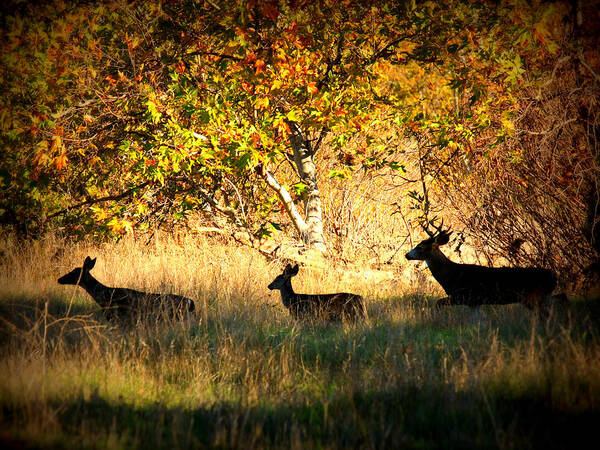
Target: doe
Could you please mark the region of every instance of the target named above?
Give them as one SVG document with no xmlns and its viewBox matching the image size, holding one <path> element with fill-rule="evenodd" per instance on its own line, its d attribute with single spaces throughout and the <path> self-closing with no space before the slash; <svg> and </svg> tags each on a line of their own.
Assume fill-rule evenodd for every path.
<svg viewBox="0 0 600 450">
<path fill-rule="evenodd" d="M 439 304 L 478 306 L 485 304 L 505 304 L 519 302 L 531 309 L 543 312 L 545 308 L 544 301 L 549 298 L 557 283 L 557 279 L 554 273 L 547 269 L 532 267 L 504 267 L 496 268 L 470 264 L 461 264 L 451 261 L 440 251 L 439 247 L 449 242 L 450 230 L 442 231 L 440 226 L 437 234 L 427 231 L 431 238 L 425 239 L 405 255 L 408 260 L 421 260 L 425 261 L 433 276 L 440 283 L 449 298 L 440 300 Z M 555 296 L 559 300 L 563 301 L 563 297 Z"/>
<path fill-rule="evenodd" d="M 118 288 L 105 286 L 97 280 L 90 274 L 90 270 L 95 266 L 96 258 L 92 259 L 88 256 L 81 267 L 76 268 L 57 280 L 60 285 L 77 285 L 83 287 L 86 291 L 102 308 L 105 316 L 108 321 L 138 318 L 158 313 L 165 313 L 170 316 L 194 311 L 195 305 L 193 300 L 179 295 L 147 293 L 126 288 Z"/>
<path fill-rule="evenodd" d="M 299 270 L 298 265 L 292 267 L 289 263 L 285 268 L 282 274 L 278 275 L 267 287 L 271 290 L 280 290 L 283 304 L 287 308 L 294 319 L 300 320 L 311 319 L 319 319 L 327 321 L 334 321 L 366 319 L 367 315 L 363 297 L 359 295 L 348 293 L 322 294 L 313 295 L 311 294 L 298 294 L 294 292 L 291 283 L 291 278 L 297 274 Z"/>
</svg>

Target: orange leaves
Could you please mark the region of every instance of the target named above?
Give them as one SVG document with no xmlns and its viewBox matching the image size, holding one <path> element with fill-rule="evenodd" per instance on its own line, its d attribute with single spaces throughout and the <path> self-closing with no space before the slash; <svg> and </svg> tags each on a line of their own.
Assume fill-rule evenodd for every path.
<svg viewBox="0 0 600 450">
<path fill-rule="evenodd" d="M 255 148 L 260 148 L 262 145 L 262 141 L 260 135 L 256 133 L 252 133 L 250 137 Z"/>
<path fill-rule="evenodd" d="M 66 153 L 66 149 L 59 135 L 55 135 L 52 139 L 52 143 L 49 152 L 50 154 L 57 153 L 59 154 L 55 157 L 54 157 L 51 164 L 58 170 L 62 170 L 66 167 L 68 160 Z"/>
<path fill-rule="evenodd" d="M 117 85 L 118 81 L 118 80 L 113 77 L 114 76 L 108 75 L 105 77 L 105 81 L 106 81 L 113 87 Z"/>
<path fill-rule="evenodd" d="M 273 125 L 279 134 L 286 135 L 290 133 L 290 129 L 288 125 L 285 121 L 284 117 L 278 117 L 273 121 Z"/>
<path fill-rule="evenodd" d="M 258 55 L 252 51 L 248 51 L 246 55 L 242 62 L 245 66 L 252 66 L 255 70 L 255 74 L 257 75 L 264 71 L 266 67 L 265 61 L 261 59 L 258 59 Z"/>
<path fill-rule="evenodd" d="M 247 52 L 245 57 L 243 61 L 244 64 L 248 65 L 252 64 L 256 61 L 258 57 L 257 54 L 252 51 L 248 51 L 250 52 Z"/>
<path fill-rule="evenodd" d="M 407 124 L 409 129 L 413 132 L 417 134 L 420 130 L 421 126 L 419 122 L 415 121 L 412 121 Z"/>
<path fill-rule="evenodd" d="M 63 148 L 62 140 L 60 136 L 59 135 L 55 135 L 52 139 L 52 143 L 50 149 L 51 153 L 59 151 Z"/>
<path fill-rule="evenodd" d="M 66 153 L 63 153 L 53 159 L 52 165 L 59 171 L 63 169 L 67 166 L 68 159 Z"/>
<path fill-rule="evenodd" d="M 316 94 L 319 91 L 317 87 L 316 82 L 309 82 L 307 85 L 307 91 L 312 95 Z"/>
<path fill-rule="evenodd" d="M 34 174 L 36 179 L 40 172 L 42 167 L 53 167 L 59 171 L 61 171 L 66 167 L 69 160 L 67 156 L 66 149 L 62 140 L 61 136 L 57 134 L 51 140 L 50 144 L 45 140 L 40 142 L 36 145 L 36 149 L 34 157 L 32 161 L 35 168 Z M 57 131 L 62 133 L 62 129 Z"/>
<path fill-rule="evenodd" d="M 256 76 L 257 75 L 262 72 L 265 68 L 266 65 L 264 61 L 259 59 L 254 62 L 255 72 Z"/>
<path fill-rule="evenodd" d="M 180 61 L 176 63 L 174 67 L 175 67 L 175 71 L 179 74 L 183 74 L 185 72 L 186 68 L 185 64 L 182 62 Z"/>
</svg>

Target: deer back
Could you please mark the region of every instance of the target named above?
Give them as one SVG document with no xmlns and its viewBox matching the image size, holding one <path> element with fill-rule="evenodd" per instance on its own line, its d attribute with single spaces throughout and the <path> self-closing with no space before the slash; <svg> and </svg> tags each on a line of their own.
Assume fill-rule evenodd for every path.
<svg viewBox="0 0 600 450">
<path fill-rule="evenodd" d="M 359 295 L 347 293 L 337 293 L 333 294 L 323 294 L 319 295 L 303 294 L 295 294 L 288 308 L 290 312 L 295 318 L 302 319 L 317 318 L 329 321 L 337 321 L 363 319 L 366 318 L 366 310 L 363 297 Z"/>
<path fill-rule="evenodd" d="M 111 288 L 109 303 L 105 308 L 113 320 L 114 318 L 153 317 L 172 317 L 177 314 L 190 313 L 195 310 L 195 303 L 191 299 L 181 296 L 173 294 L 168 294 L 148 293 L 126 288 Z"/>
</svg>

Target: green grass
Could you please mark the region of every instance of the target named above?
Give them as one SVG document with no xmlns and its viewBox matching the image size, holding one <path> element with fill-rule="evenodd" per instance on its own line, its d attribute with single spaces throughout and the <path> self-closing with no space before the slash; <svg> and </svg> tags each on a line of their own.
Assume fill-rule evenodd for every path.
<svg viewBox="0 0 600 450">
<path fill-rule="evenodd" d="M 170 242 L 149 251 L 132 243 L 86 248 L 68 245 L 62 257 L 52 259 L 54 244 L 17 246 L 9 240 L 2 267 L 0 295 L 0 440 L 3 447 L 34 448 L 446 448 L 575 448 L 592 438 L 600 417 L 600 350 L 597 303 L 574 303 L 564 316 L 541 320 L 519 305 L 474 309 L 460 307 L 432 308 L 435 296 L 405 292 L 393 297 L 380 295 L 373 286 L 356 284 L 350 288 L 366 296 L 370 321 L 358 325 L 296 324 L 266 287 L 279 269 L 249 254 L 229 253 L 218 262 L 227 249 L 208 249 L 202 242 L 180 248 Z M 109 284 L 182 293 L 198 300 L 198 319 L 120 328 L 109 326 L 82 289 L 56 286 L 55 278 L 75 266 L 87 252 L 98 254 L 100 261 L 121 260 L 118 273 L 108 261 L 95 275 Z M 333 271 L 293 281 L 302 291 L 342 290 Z M 153 257 L 159 261 L 160 275 L 155 275 Z M 35 267 L 22 261 L 39 261 Z M 175 282 L 164 284 L 172 276 Z"/>
</svg>

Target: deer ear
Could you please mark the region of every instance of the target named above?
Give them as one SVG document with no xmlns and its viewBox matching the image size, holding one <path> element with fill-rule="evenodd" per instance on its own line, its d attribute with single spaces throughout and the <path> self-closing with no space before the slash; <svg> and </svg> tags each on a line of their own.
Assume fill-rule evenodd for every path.
<svg viewBox="0 0 600 450">
<path fill-rule="evenodd" d="M 297 263 L 295 266 L 291 268 L 290 272 L 292 276 L 296 275 L 299 271 L 299 267 Z"/>
<path fill-rule="evenodd" d="M 91 270 L 95 265 L 96 263 L 96 258 L 92 259 L 88 256 L 85 260 L 83 265 L 83 269 L 87 271 Z"/>
<path fill-rule="evenodd" d="M 445 232 L 441 232 L 436 238 L 436 243 L 439 245 L 444 245 L 448 243 L 449 242 L 449 238 L 451 233 Z"/>
</svg>

